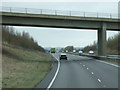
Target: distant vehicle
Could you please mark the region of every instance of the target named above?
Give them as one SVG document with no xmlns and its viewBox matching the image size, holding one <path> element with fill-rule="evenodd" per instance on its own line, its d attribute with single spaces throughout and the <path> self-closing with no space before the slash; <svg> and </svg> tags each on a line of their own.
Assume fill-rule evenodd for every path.
<svg viewBox="0 0 120 90">
<path fill-rule="evenodd" d="M 76 50 L 73 50 L 73 53 L 76 53 Z"/>
<path fill-rule="evenodd" d="M 90 50 L 89 53 L 91 55 L 95 54 L 94 53 L 94 51 Z"/>
<path fill-rule="evenodd" d="M 58 53 L 59 51 L 60 50 L 56 50 L 54 51 Z"/>
<path fill-rule="evenodd" d="M 60 61 L 62 59 L 66 59 L 67 61 L 67 55 L 65 53 L 61 53 L 59 59 L 60 57 Z"/>
<path fill-rule="evenodd" d="M 68 52 L 68 50 L 65 51 Z"/>
<path fill-rule="evenodd" d="M 55 53 L 55 48 L 51 48 L 51 53 Z"/>
<path fill-rule="evenodd" d="M 80 56 L 81 55 L 83 54 L 83 51 L 80 51 L 78 52 Z"/>
<path fill-rule="evenodd" d="M 64 52 L 63 50 L 62 52 Z"/>
</svg>

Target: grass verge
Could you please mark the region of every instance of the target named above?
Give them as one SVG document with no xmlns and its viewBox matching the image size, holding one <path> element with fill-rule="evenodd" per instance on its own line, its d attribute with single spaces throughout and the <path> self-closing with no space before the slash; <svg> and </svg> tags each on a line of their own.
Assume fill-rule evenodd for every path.
<svg viewBox="0 0 120 90">
<path fill-rule="evenodd" d="M 101 61 L 105 61 L 110 63 L 115 64 L 120 66 L 120 61 L 115 59 L 100 59 Z"/>
<path fill-rule="evenodd" d="M 52 58 L 49 54 L 40 52 L 39 51 L 23 49 L 24 48 L 14 48 L 9 46 L 3 45 L 2 48 L 3 49 L 2 52 L 2 70 L 3 68 L 2 73 L 3 77 L 1 78 L 3 78 L 2 85 L 3 88 L 34 88 L 36 84 L 38 84 L 46 75 L 50 70 L 52 63 Z"/>
</svg>

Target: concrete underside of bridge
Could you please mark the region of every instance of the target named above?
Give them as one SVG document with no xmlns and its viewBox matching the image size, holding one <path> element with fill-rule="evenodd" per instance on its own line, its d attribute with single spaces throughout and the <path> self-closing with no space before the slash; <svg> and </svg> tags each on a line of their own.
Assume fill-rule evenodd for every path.
<svg viewBox="0 0 120 90">
<path fill-rule="evenodd" d="M 106 56 L 106 30 L 119 31 L 120 31 L 119 27 L 118 26 L 119 22 L 120 23 L 118 19 L 102 18 L 98 18 L 82 17 L 68 16 L 52 15 L 41 15 L 31 14 L 15 13 L 5 13 L 5 12 L 1 14 L 2 16 L 2 24 L 5 25 L 23 26 L 27 26 L 44 27 L 61 28 L 65 28 L 82 29 L 91 29 L 98 30 L 98 56 Z"/>
</svg>

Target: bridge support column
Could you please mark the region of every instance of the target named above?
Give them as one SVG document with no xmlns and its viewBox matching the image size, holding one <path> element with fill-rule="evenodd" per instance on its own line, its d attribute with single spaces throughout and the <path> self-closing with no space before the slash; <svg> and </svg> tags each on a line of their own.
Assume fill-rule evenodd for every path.
<svg viewBox="0 0 120 90">
<path fill-rule="evenodd" d="M 98 33 L 98 56 L 106 56 L 106 23 L 102 23 L 101 28 L 99 28 Z"/>
</svg>

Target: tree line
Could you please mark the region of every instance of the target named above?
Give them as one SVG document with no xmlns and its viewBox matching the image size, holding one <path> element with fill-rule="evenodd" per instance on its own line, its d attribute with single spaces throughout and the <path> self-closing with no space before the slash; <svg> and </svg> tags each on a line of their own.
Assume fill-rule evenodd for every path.
<svg viewBox="0 0 120 90">
<path fill-rule="evenodd" d="M 64 50 L 68 50 L 68 52 L 73 52 L 74 48 L 73 46 L 67 46 L 67 48 L 66 46 Z"/>
<path fill-rule="evenodd" d="M 119 52 L 120 48 L 120 40 L 119 42 L 120 38 L 120 33 L 117 34 L 113 36 L 108 38 L 107 43 L 107 53 L 110 54 L 119 54 L 120 56 L 120 50 Z M 94 41 L 94 43 L 90 45 L 88 45 L 82 49 L 84 52 L 88 52 L 90 50 L 97 51 L 98 46 L 96 41 Z"/>
<path fill-rule="evenodd" d="M 22 33 L 15 31 L 16 30 L 12 27 L 6 26 L 2 26 L 2 42 L 5 43 L 19 46 L 24 48 L 38 50 L 42 52 L 44 52 L 44 48 L 42 48 L 42 47 L 38 45 L 37 41 L 34 40 L 33 37 L 30 36 L 29 33 L 23 31 Z"/>
</svg>

